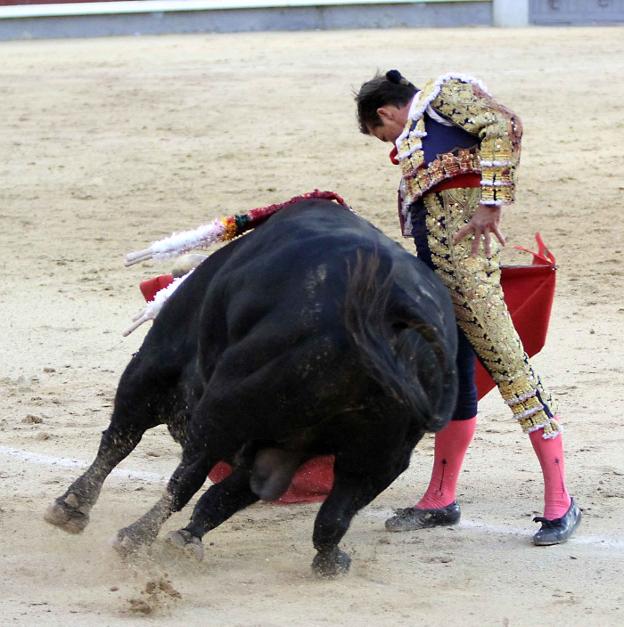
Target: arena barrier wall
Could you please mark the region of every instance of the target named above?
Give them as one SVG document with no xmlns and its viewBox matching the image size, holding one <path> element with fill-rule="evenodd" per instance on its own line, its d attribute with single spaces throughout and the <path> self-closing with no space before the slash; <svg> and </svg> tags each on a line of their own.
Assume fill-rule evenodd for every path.
<svg viewBox="0 0 624 627">
<path fill-rule="evenodd" d="M 426 27 L 483 26 L 492 24 L 492 0 L 211 0 L 144 0 L 146 1 L 61 3 L 53 4 L 25 4 L 0 7 L 0 40 L 141 35 L 173 33 L 321 30 L 359 28 Z"/>
</svg>

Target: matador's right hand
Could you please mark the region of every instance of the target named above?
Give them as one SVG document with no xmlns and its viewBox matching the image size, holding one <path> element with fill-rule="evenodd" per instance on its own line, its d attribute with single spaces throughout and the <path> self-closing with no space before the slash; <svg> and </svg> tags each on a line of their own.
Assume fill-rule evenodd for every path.
<svg viewBox="0 0 624 627">
<path fill-rule="evenodd" d="M 471 255 L 477 257 L 482 240 L 486 257 L 491 257 L 491 235 L 492 233 L 503 246 L 507 243 L 499 227 L 502 215 L 502 207 L 495 205 L 488 205 L 480 204 L 469 222 L 456 233 L 453 239 L 453 243 L 456 244 L 470 235 L 474 236 L 471 247 Z"/>
</svg>

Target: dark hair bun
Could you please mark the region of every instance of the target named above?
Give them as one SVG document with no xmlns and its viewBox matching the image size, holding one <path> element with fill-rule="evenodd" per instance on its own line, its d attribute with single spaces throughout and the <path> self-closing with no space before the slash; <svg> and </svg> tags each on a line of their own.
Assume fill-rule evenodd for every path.
<svg viewBox="0 0 624 627">
<path fill-rule="evenodd" d="M 407 82 L 398 70 L 394 69 L 390 69 L 385 75 L 386 79 L 390 82 L 397 85 L 403 83 L 407 83 Z"/>
</svg>

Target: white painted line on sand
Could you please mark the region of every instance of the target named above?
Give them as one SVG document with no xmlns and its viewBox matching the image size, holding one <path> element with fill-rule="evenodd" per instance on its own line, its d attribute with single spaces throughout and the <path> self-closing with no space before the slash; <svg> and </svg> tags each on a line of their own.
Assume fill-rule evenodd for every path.
<svg viewBox="0 0 624 627">
<path fill-rule="evenodd" d="M 46 455 L 10 447 L 0 446 L 0 455 L 20 460 L 32 464 L 71 469 L 86 469 L 89 463 L 82 460 Z M 509 526 L 494 525 L 462 519 L 458 527 L 478 531 L 485 533 L 514 536 L 525 536 L 531 534 L 526 529 Z M 616 550 L 624 551 L 624 539 L 618 537 L 610 536 L 578 535 L 569 540 L 569 545 L 577 545 L 581 544 Z M 111 473 L 111 477 L 115 477 L 119 479 L 138 479 L 149 482 L 158 483 L 165 483 L 169 477 L 146 471 L 121 469 L 117 468 Z M 392 515 L 392 510 L 368 509 L 360 514 L 372 518 L 386 518 Z"/>
<path fill-rule="evenodd" d="M 0 455 L 21 460 L 31 464 L 49 466 L 54 467 L 85 470 L 89 466 L 89 462 L 82 460 L 60 457 L 56 457 L 27 451 L 10 447 L 0 446 Z M 150 482 L 166 482 L 169 477 L 159 474 L 145 471 L 135 470 L 128 470 L 117 468 L 111 473 L 111 477 L 115 477 L 121 479 L 137 479 Z"/>
<path fill-rule="evenodd" d="M 578 544 L 597 545 L 602 547 L 611 549 L 624 550 L 624 539 L 610 536 L 577 535 L 568 541 L 572 544 Z M 532 535 L 536 529 L 527 533 L 526 529 L 511 527 L 491 525 L 485 523 L 472 521 L 462 521 L 459 526 L 465 528 L 480 530 L 488 533 L 492 533 L 512 535 Z"/>
</svg>

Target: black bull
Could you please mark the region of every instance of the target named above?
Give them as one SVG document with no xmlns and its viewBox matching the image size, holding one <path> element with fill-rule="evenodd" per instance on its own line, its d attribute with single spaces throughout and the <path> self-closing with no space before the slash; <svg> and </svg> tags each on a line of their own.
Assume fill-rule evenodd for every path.
<svg viewBox="0 0 624 627">
<path fill-rule="evenodd" d="M 139 520 L 118 532 L 116 548 L 123 553 L 152 542 L 171 513 L 181 510 L 202 486 L 213 466 L 222 459 L 234 465 L 233 474 L 208 489 L 198 500 L 188 526 L 169 535 L 170 541 L 202 556 L 201 536 L 258 499 L 274 499 L 286 490 L 297 467 L 312 456 L 334 454 L 334 486 L 316 516 L 312 541 L 317 552 L 312 565 L 318 574 L 331 575 L 348 569 L 350 559 L 338 546 L 356 512 L 369 503 L 408 467 L 412 450 L 426 431 L 439 431 L 451 417 L 456 397 L 456 326 L 449 295 L 432 271 L 363 219 L 327 200 L 306 200 L 282 210 L 249 234 L 216 251 L 180 286 L 161 311 L 140 348 L 123 373 L 116 394 L 110 425 L 103 433 L 95 461 L 46 512 L 46 520 L 72 533 L 83 531 L 106 477 L 136 446 L 147 429 L 165 423 L 184 451 L 161 499 Z"/>
</svg>

